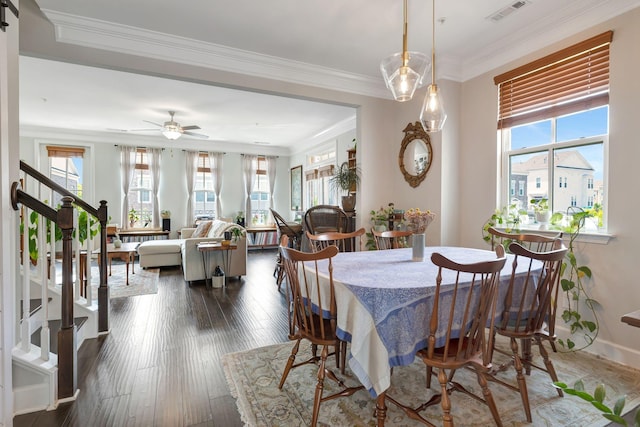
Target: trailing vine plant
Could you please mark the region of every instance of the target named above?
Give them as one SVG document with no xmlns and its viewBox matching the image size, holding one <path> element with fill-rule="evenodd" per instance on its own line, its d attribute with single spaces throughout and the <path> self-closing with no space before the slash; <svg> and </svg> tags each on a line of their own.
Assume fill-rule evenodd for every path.
<svg viewBox="0 0 640 427">
<path fill-rule="evenodd" d="M 591 269 L 586 265 L 581 265 L 576 256 L 576 243 L 587 218 L 594 216 L 592 211 L 586 211 L 580 208 L 570 207 L 566 213 L 556 212 L 551 216 L 549 230 L 562 231 L 568 238 L 568 251 L 562 266 L 562 276 L 560 284 L 566 301 L 566 306 L 562 312 L 561 317 L 570 330 L 569 338 L 557 340 L 560 346 L 568 352 L 581 350 L 591 345 L 597 337 L 599 332 L 599 322 L 596 310 L 597 300 L 590 297 L 585 287 L 585 281 L 592 278 Z M 528 214 L 524 209 L 518 209 L 517 204 L 511 204 L 495 211 L 482 227 L 483 240 L 491 244 L 491 236 L 488 232 L 489 227 L 496 227 L 502 229 L 507 233 L 520 234 L 521 216 Z M 574 340 L 576 336 L 581 336 L 583 341 L 580 345 Z M 524 230 L 528 232 L 535 232 L 535 230 Z"/>
<path fill-rule="evenodd" d="M 582 209 L 570 207 L 567 211 L 566 217 L 570 219 L 569 225 L 561 229 L 569 235 L 567 255 L 562 267 L 563 271 L 561 286 L 566 298 L 566 307 L 561 316 L 563 320 L 570 328 L 570 336 L 581 335 L 584 340 L 582 344 L 576 347 L 576 343 L 569 337 L 565 340 L 558 339 L 558 343 L 570 351 L 575 351 L 586 348 L 592 344 L 598 335 L 599 331 L 599 322 L 595 306 L 599 303 L 590 297 L 584 285 L 584 280 L 593 278 L 591 270 L 587 265 L 580 265 L 575 255 L 575 246 L 576 240 L 584 226 L 586 218 L 591 215 Z M 593 320 L 585 317 L 581 310 L 582 305 L 587 308 L 589 315 Z M 558 218 L 551 218 L 552 225 Z"/>
</svg>

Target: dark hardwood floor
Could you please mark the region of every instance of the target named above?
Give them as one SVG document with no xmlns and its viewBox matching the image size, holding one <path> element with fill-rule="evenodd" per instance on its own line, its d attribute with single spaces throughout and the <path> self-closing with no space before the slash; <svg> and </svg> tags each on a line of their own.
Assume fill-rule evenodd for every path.
<svg viewBox="0 0 640 427">
<path fill-rule="evenodd" d="M 234 399 L 229 393 L 220 359 L 224 354 L 287 341 L 288 327 L 284 294 L 278 292 L 273 273 L 276 249 L 249 252 L 247 275 L 240 280 L 233 278 L 228 281 L 226 289 L 207 288 L 202 282 L 189 287 L 184 283 L 180 268 L 165 268 L 161 270 L 157 294 L 111 299 L 110 333 L 83 343 L 78 354 L 78 383 L 80 394 L 75 402 L 59 405 L 56 411 L 45 411 L 14 417 L 14 427 L 71 426 L 242 426 Z"/>
</svg>

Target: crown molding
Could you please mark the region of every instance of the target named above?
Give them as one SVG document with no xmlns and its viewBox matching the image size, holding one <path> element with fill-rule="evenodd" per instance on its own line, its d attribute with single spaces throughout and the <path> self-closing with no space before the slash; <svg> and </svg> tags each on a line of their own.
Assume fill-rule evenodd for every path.
<svg viewBox="0 0 640 427">
<path fill-rule="evenodd" d="M 392 99 L 382 79 L 321 66 L 228 47 L 220 45 L 119 24 L 55 11 L 48 9 L 41 10 L 54 25 L 56 41 L 92 48 L 100 49 L 207 68 L 334 90 L 379 98 Z"/>
</svg>

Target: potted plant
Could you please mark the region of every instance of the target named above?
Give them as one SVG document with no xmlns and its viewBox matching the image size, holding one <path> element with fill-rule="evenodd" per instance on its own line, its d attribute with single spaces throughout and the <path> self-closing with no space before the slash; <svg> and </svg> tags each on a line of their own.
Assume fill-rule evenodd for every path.
<svg viewBox="0 0 640 427">
<path fill-rule="evenodd" d="M 140 220 L 140 216 L 137 211 L 133 208 L 132 207 L 128 213 L 128 217 L 130 225 L 130 227 L 133 227 L 134 226 L 136 222 Z"/>
<path fill-rule="evenodd" d="M 549 209 L 548 198 L 542 198 L 540 199 L 531 199 L 530 201 L 535 217 L 536 221 L 542 225 L 540 226 L 545 226 L 549 221 L 551 217 L 551 212 Z"/>
<path fill-rule="evenodd" d="M 355 192 L 356 192 L 360 182 L 360 175 L 357 167 L 349 167 L 348 163 L 344 162 L 336 169 L 329 181 L 332 188 L 343 194 L 342 199 L 342 206 L 345 211 L 350 212 L 355 211 Z"/>
</svg>

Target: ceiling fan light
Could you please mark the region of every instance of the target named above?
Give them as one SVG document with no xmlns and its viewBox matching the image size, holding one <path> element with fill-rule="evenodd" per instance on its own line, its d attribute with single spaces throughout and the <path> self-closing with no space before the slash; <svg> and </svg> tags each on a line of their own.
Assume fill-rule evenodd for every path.
<svg viewBox="0 0 640 427">
<path fill-rule="evenodd" d="M 162 133 L 167 139 L 172 140 L 176 140 L 181 137 L 182 133 L 178 128 L 166 128 L 162 130 Z"/>
<path fill-rule="evenodd" d="M 403 102 L 412 99 L 416 89 L 423 85 L 423 79 L 429 66 L 429 61 L 427 56 L 419 52 L 405 52 L 408 57 L 408 61 L 404 62 L 404 53 L 400 52 L 394 54 L 384 59 L 380 65 L 380 69 L 387 87 L 391 92 L 396 101 Z"/>
<path fill-rule="evenodd" d="M 445 111 L 441 94 L 436 84 L 430 84 L 427 90 L 427 94 L 424 101 L 420 116 L 420 120 L 425 131 L 429 133 L 441 131 L 447 118 L 447 115 Z"/>
</svg>

